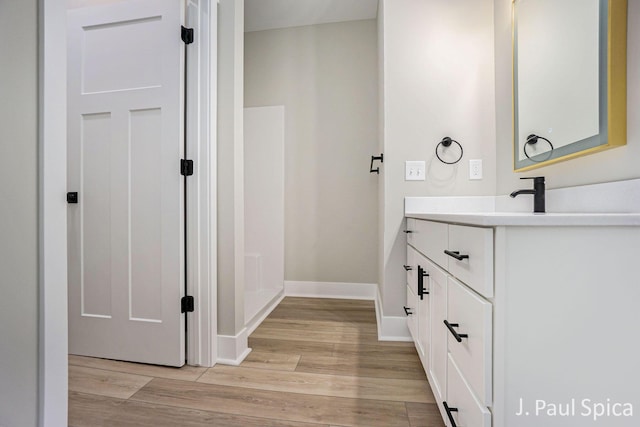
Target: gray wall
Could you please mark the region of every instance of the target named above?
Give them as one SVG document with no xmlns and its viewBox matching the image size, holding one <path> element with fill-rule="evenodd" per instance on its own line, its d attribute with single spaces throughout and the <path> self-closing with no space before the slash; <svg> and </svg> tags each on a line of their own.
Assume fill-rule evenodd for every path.
<svg viewBox="0 0 640 427">
<path fill-rule="evenodd" d="M 218 153 L 217 171 L 218 187 L 218 244 L 218 334 L 234 336 L 244 327 L 244 202 L 243 103 L 243 46 L 244 0 L 220 0 L 218 12 L 218 47 Z"/>
<path fill-rule="evenodd" d="M 37 32 L 37 0 L 32 0 L 0 2 L 0 56 L 2 63 L 0 67 L 0 301 L 0 425 L 8 427 L 18 426 L 22 427 L 35 426 L 37 422 L 38 358 L 38 316 L 37 175 L 37 73 L 38 55 Z"/>
<path fill-rule="evenodd" d="M 368 172 L 370 155 L 379 154 L 377 101 L 378 91 L 377 66 L 377 32 L 375 19 L 245 33 L 245 107 L 285 105 L 285 280 L 369 283 L 377 282 L 377 210 L 379 177 Z"/>
<path fill-rule="evenodd" d="M 613 149 L 530 171 L 523 173 L 513 173 L 512 146 L 512 89 L 511 85 L 512 49 L 511 22 L 511 0 L 495 0 L 496 83 L 497 160 L 497 195 L 503 195 L 523 186 L 518 177 L 545 175 L 548 188 L 557 188 L 638 178 L 640 177 L 640 122 L 637 118 L 640 111 L 640 81 L 637 76 L 640 72 L 640 52 L 637 47 L 640 42 L 640 0 L 628 0 L 628 25 L 627 110 L 627 146 Z"/>
<path fill-rule="evenodd" d="M 382 213 L 384 225 L 382 262 L 384 269 L 380 274 L 379 282 L 385 316 L 403 316 L 405 272 L 402 267 L 406 257 L 406 239 L 404 233 L 404 196 L 460 196 L 493 195 L 496 187 L 495 164 L 495 121 L 493 0 L 459 0 L 452 2 L 437 0 L 381 0 L 379 11 L 383 16 L 379 19 L 384 36 L 380 48 L 384 50 L 383 140 L 385 158 L 383 178 L 384 184 L 384 203 Z M 435 153 L 436 146 L 444 136 L 450 136 L 464 146 L 464 158 L 457 165 L 446 165 L 437 160 Z M 405 160 L 421 160 L 426 162 L 426 180 L 406 182 L 404 178 Z M 484 179 L 476 181 L 469 181 L 469 159 L 483 159 Z"/>
</svg>

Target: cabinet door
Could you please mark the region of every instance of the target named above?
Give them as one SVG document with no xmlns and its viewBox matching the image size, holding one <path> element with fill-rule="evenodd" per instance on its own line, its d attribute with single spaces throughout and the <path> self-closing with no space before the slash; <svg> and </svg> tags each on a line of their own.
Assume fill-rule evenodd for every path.
<svg viewBox="0 0 640 427">
<path fill-rule="evenodd" d="M 427 266 L 429 273 L 430 311 L 429 309 L 431 335 L 430 333 L 430 341 L 429 374 L 432 383 L 432 387 L 436 400 L 440 402 L 445 399 L 447 388 L 447 336 L 448 332 L 444 323 L 447 316 L 447 277 L 446 273 L 431 262 L 427 260 Z"/>
<path fill-rule="evenodd" d="M 407 286 L 406 293 L 407 296 L 406 301 L 405 312 L 407 315 L 407 326 L 412 337 L 417 347 L 418 335 L 418 319 L 419 313 L 418 298 L 411 287 Z"/>
<path fill-rule="evenodd" d="M 426 370 L 428 366 L 428 360 L 430 357 L 430 343 L 431 339 L 430 316 L 430 272 L 432 263 L 428 261 L 426 257 L 416 252 L 415 257 L 417 267 L 416 278 L 416 285 L 414 289 L 416 290 L 418 307 L 417 332 L 418 336 L 417 343 L 417 347 Z M 420 285 L 422 285 L 422 296 L 420 296 Z"/>
<path fill-rule="evenodd" d="M 404 267 L 406 271 L 406 281 L 407 288 L 405 312 L 407 315 L 407 326 L 417 346 L 418 328 L 418 310 L 419 310 L 416 292 L 417 282 L 417 268 L 416 259 L 418 255 L 417 251 L 407 244 L 407 250 L 406 263 Z"/>
<path fill-rule="evenodd" d="M 489 406 L 492 400 L 492 304 L 449 276 L 447 287 L 447 319 L 451 325 L 452 330 L 448 335 L 448 349 L 467 382 L 482 404 Z M 460 335 L 459 340 L 455 337 L 454 333 Z"/>
<path fill-rule="evenodd" d="M 405 263 L 404 268 L 406 272 L 406 285 L 413 289 L 416 294 L 417 280 L 417 260 L 418 252 L 411 246 L 407 245 L 406 265 Z"/>
<path fill-rule="evenodd" d="M 491 414 L 487 408 L 482 403 L 477 400 L 452 357 L 449 355 L 448 364 L 448 386 L 446 403 L 457 426 L 482 427 L 491 427 Z M 449 426 L 448 420 L 446 420 Z"/>
</svg>

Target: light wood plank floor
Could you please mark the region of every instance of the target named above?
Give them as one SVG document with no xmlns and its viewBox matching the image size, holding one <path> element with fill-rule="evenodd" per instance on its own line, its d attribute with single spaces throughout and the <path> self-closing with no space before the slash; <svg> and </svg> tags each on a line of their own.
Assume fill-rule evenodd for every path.
<svg viewBox="0 0 640 427">
<path fill-rule="evenodd" d="M 381 342 L 377 340 L 376 322 L 373 302 L 348 300 L 291 298 L 284 299 L 248 340 L 253 350 L 240 367 L 218 365 L 209 369 L 197 367 L 170 368 L 75 356 L 69 358 L 69 424 L 74 427 L 97 426 L 149 426 L 288 427 L 345 427 L 349 426 L 382 427 L 444 427 L 413 343 Z"/>
</svg>

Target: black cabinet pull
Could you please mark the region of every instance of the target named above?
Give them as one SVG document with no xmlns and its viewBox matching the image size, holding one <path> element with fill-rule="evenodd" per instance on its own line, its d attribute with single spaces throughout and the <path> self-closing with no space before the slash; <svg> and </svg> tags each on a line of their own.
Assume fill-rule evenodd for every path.
<svg viewBox="0 0 640 427">
<path fill-rule="evenodd" d="M 403 307 L 406 315 L 408 316 L 413 314 L 410 310 L 411 308 L 404 306 Z"/>
<path fill-rule="evenodd" d="M 462 342 L 462 338 L 468 338 L 468 334 L 460 334 L 453 328 L 458 327 L 459 327 L 459 324 L 455 323 L 450 323 L 446 320 L 444 320 L 444 323 L 454 337 L 458 342 Z"/>
<path fill-rule="evenodd" d="M 412 269 L 412 267 L 408 265 L 403 265 L 404 269 L 407 271 L 411 271 Z"/>
<path fill-rule="evenodd" d="M 443 405 L 447 414 L 449 420 L 451 424 L 451 427 L 457 427 L 457 425 L 453 417 L 452 412 L 458 412 L 458 408 L 455 408 L 449 407 L 446 401 L 443 401 Z"/>
<path fill-rule="evenodd" d="M 424 296 L 429 294 L 429 292 L 424 289 L 424 277 L 428 277 L 429 275 L 422 267 L 418 265 L 418 284 L 417 288 L 418 296 L 420 296 L 420 299 L 423 300 Z"/>
<path fill-rule="evenodd" d="M 444 253 L 460 261 L 464 260 L 469 258 L 469 255 L 463 254 L 461 255 L 459 251 L 454 251 L 444 250 Z"/>
<path fill-rule="evenodd" d="M 413 233 L 413 231 L 411 230 L 403 230 L 404 233 L 407 234 Z"/>
</svg>

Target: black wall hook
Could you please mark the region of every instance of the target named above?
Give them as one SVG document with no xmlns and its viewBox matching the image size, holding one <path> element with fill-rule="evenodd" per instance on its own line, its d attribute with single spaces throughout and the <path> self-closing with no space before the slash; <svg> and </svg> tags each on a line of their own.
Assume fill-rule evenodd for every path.
<svg viewBox="0 0 640 427">
<path fill-rule="evenodd" d="M 542 162 L 550 159 L 553 151 L 554 147 L 550 140 L 535 134 L 531 134 L 527 136 L 523 149 L 525 156 L 530 160 L 534 162 Z M 537 144 L 540 139 L 547 142 L 551 149 L 548 155 L 545 159 L 539 160 L 535 160 L 528 155 L 527 148 L 528 145 L 533 145 Z"/>
<path fill-rule="evenodd" d="M 459 142 L 447 136 L 446 136 L 437 144 L 435 152 L 437 157 L 442 163 L 449 164 L 453 164 L 457 163 L 462 159 L 463 155 L 463 148 Z M 460 149 L 460 155 L 458 159 L 452 162 L 448 162 L 442 159 L 439 154 L 437 149 L 441 146 L 442 146 L 446 148 L 451 146 L 452 144 L 453 143 L 457 144 Z"/>
<path fill-rule="evenodd" d="M 383 162 L 383 153 L 381 153 L 380 156 L 371 156 L 370 173 L 374 173 L 379 174 L 379 167 L 378 167 L 374 169 L 373 166 L 374 161 L 379 160 L 382 164 Z"/>
</svg>

